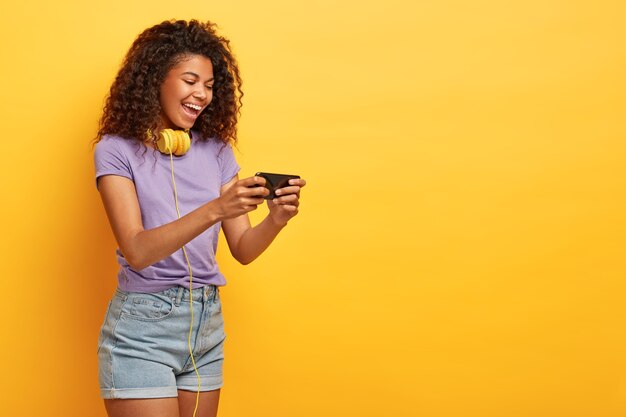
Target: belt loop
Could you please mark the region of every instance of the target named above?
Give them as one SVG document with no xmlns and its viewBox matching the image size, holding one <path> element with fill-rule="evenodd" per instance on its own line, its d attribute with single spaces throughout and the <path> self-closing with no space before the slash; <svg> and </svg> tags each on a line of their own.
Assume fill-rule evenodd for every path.
<svg viewBox="0 0 626 417">
<path fill-rule="evenodd" d="M 184 287 L 180 286 L 179 285 L 176 297 L 175 304 L 177 307 L 180 306 L 183 297 L 184 291 Z"/>
<path fill-rule="evenodd" d="M 205 302 L 206 303 L 208 301 L 210 292 L 210 286 L 208 285 L 204 287 L 203 288 L 203 302 Z"/>
<path fill-rule="evenodd" d="M 214 287 L 213 285 L 214 291 L 213 303 L 217 303 L 219 299 L 219 287 L 215 285 Z"/>
</svg>

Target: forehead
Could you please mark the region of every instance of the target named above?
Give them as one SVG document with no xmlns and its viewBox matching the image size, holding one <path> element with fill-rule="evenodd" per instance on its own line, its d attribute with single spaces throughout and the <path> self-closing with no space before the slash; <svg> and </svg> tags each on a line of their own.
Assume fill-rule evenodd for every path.
<svg viewBox="0 0 626 417">
<path fill-rule="evenodd" d="M 187 72 L 199 75 L 202 79 L 209 79 L 213 77 L 213 67 L 210 59 L 202 55 L 191 54 L 183 57 L 170 71 L 169 75 L 181 75 Z"/>
</svg>

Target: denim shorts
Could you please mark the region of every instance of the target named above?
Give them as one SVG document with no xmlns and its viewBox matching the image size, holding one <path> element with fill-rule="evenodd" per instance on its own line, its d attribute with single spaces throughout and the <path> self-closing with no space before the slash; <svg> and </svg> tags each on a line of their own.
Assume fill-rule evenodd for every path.
<svg viewBox="0 0 626 417">
<path fill-rule="evenodd" d="M 102 398 L 109 399 L 178 397 L 177 390 L 198 391 L 198 382 L 189 351 L 188 340 L 191 316 L 189 299 L 190 291 L 183 287 L 176 287 L 155 293 L 126 292 L 117 289 L 108 307 L 98 343 L 99 380 Z M 223 347 L 225 338 L 219 291 L 216 286 L 210 285 L 193 290 L 194 323 L 191 338 L 194 359 L 201 378 L 201 391 L 217 390 L 222 386 Z"/>
</svg>

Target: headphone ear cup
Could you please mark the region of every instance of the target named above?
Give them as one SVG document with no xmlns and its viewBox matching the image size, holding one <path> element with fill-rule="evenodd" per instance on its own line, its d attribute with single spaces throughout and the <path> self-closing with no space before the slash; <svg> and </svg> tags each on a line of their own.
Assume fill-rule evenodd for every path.
<svg viewBox="0 0 626 417">
<path fill-rule="evenodd" d="M 179 150 L 180 142 L 178 132 L 177 130 L 173 130 L 171 131 L 172 143 L 172 153 L 175 155 L 179 156 Z"/>
<path fill-rule="evenodd" d="M 183 137 L 185 146 L 185 152 L 186 152 L 190 149 L 191 143 L 191 138 L 189 132 L 185 131 L 183 131 Z"/>
<path fill-rule="evenodd" d="M 184 139 L 183 134 L 184 136 L 184 132 L 179 130 L 180 131 L 176 131 L 177 146 L 175 154 L 179 156 L 183 155 L 186 152 Z"/>
<path fill-rule="evenodd" d="M 173 154 L 178 156 L 182 156 L 189 150 L 191 141 L 188 133 L 182 130 L 162 129 L 159 133 L 159 138 L 157 142 L 157 147 L 159 151 L 165 154 Z"/>
<path fill-rule="evenodd" d="M 182 141 L 180 135 L 180 131 L 177 130 L 173 132 L 173 134 L 175 141 L 175 146 L 173 146 L 173 153 L 177 156 L 183 155 L 182 154 Z"/>
<path fill-rule="evenodd" d="M 159 132 L 159 138 L 157 142 L 157 147 L 159 151 L 165 154 L 169 154 L 173 152 L 174 145 L 171 133 L 169 133 L 173 131 L 170 129 L 164 129 Z"/>
<path fill-rule="evenodd" d="M 188 151 L 190 147 L 190 140 L 189 135 L 186 131 L 178 130 L 175 131 L 177 139 L 177 147 L 175 153 L 178 156 L 184 155 Z"/>
</svg>

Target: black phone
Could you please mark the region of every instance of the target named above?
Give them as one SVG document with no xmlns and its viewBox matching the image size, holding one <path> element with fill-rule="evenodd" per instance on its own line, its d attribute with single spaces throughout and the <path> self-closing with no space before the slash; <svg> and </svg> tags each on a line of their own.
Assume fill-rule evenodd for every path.
<svg viewBox="0 0 626 417">
<path fill-rule="evenodd" d="M 285 187 L 289 185 L 288 181 L 291 179 L 298 179 L 301 177 L 296 175 L 282 174 L 271 173 L 261 172 L 257 172 L 254 176 L 259 176 L 265 178 L 266 182 L 265 186 L 271 193 L 263 198 L 268 199 L 272 199 L 276 198 L 275 192 L 277 189 Z"/>
</svg>

